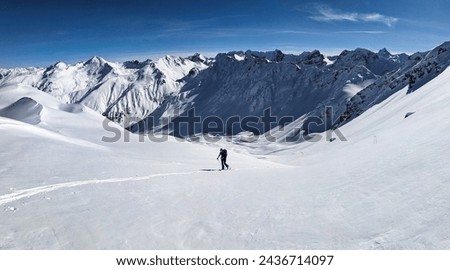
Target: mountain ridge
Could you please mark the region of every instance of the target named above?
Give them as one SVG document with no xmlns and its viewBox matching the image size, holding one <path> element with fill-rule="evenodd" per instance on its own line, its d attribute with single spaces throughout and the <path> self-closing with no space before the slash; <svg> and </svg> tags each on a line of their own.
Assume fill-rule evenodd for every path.
<svg viewBox="0 0 450 270">
<path fill-rule="evenodd" d="M 334 129 L 350 121 L 372 106 L 382 101 L 397 91 L 407 86 L 412 89 L 408 93 L 434 78 L 448 66 L 450 57 L 449 42 L 445 43 L 429 51 L 410 55 L 404 54 L 391 54 L 385 47 L 376 52 L 361 48 L 346 50 L 335 56 L 326 56 L 317 50 L 295 54 L 286 54 L 279 50 L 263 52 L 250 50 L 219 53 L 213 58 L 207 58 L 200 54 L 184 57 L 165 56 L 157 60 L 110 62 L 98 56 L 71 66 L 60 61 L 46 68 L 26 68 L 0 69 L 0 84 L 20 83 L 31 86 L 50 94 L 68 104 L 77 103 L 85 105 L 135 132 L 143 133 L 162 130 L 180 136 L 210 132 L 202 126 L 189 130 L 176 130 L 163 123 L 163 119 L 169 117 L 175 118 L 186 114 L 190 109 L 195 109 L 196 114 L 204 119 L 213 115 L 225 120 L 231 117 L 261 116 L 268 107 L 277 119 L 288 115 L 294 119 L 305 119 L 300 125 L 307 133 L 320 132 L 326 129 L 324 116 L 327 106 L 333 109 Z M 236 134 L 246 129 L 224 126 L 220 134 Z M 268 131 L 259 122 L 252 131 L 262 133 Z M 311 127 L 309 119 L 323 119 Z"/>
</svg>

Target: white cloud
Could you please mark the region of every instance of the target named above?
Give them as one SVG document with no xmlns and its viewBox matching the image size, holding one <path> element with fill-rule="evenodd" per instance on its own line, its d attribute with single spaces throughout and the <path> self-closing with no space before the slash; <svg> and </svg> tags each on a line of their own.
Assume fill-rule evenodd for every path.
<svg viewBox="0 0 450 270">
<path fill-rule="evenodd" d="M 386 32 L 382 31 L 366 30 L 351 30 L 347 31 L 339 31 L 333 32 L 336 34 L 383 34 Z"/>
<path fill-rule="evenodd" d="M 321 6 L 316 9 L 317 14 L 309 17 L 312 19 L 318 21 L 328 22 L 333 21 L 340 21 L 363 22 L 375 22 L 382 23 L 390 27 L 398 21 L 398 18 L 387 16 L 377 13 L 365 13 L 349 12 L 345 12 L 338 10 L 333 9 L 328 7 Z"/>
<path fill-rule="evenodd" d="M 304 31 L 296 30 L 281 30 L 272 32 L 274 34 L 313 34 L 313 32 Z"/>
</svg>

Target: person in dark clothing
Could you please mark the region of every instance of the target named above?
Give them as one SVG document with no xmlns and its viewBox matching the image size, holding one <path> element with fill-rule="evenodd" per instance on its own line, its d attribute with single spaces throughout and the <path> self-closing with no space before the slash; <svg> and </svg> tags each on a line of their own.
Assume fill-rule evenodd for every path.
<svg viewBox="0 0 450 270">
<path fill-rule="evenodd" d="M 226 162 L 227 154 L 227 150 L 221 148 L 218 156 L 217 159 L 221 158 L 222 171 L 223 170 L 224 170 L 226 165 L 227 170 L 228 168 L 229 170 L 229 166 Z"/>
</svg>

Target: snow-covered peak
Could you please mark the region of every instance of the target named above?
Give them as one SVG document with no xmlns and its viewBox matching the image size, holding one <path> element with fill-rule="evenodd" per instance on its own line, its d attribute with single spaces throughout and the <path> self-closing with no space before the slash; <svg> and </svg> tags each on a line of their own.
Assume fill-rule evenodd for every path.
<svg viewBox="0 0 450 270">
<path fill-rule="evenodd" d="M 184 59 L 182 57 L 178 57 L 170 55 L 165 55 L 156 61 L 156 63 L 163 63 L 171 65 L 176 64 L 180 64 Z"/>
<path fill-rule="evenodd" d="M 379 56 L 381 57 L 388 58 L 392 57 L 392 54 L 385 48 L 381 49 L 380 49 L 378 53 Z"/>
<path fill-rule="evenodd" d="M 409 56 L 408 55 L 404 53 L 398 54 L 393 54 L 389 52 L 386 48 L 382 48 L 384 49 L 380 49 L 377 54 L 380 59 L 384 59 L 393 62 L 404 63 L 407 61 Z"/>
<path fill-rule="evenodd" d="M 444 43 L 438 46 L 429 52 L 425 57 L 428 58 L 436 58 L 439 56 L 444 59 L 440 59 L 441 63 L 443 61 L 448 61 L 448 57 L 450 56 L 450 42 L 444 42 Z M 442 56 L 446 56 L 447 57 L 442 57 Z"/>
<path fill-rule="evenodd" d="M 63 62 L 60 62 L 62 61 L 56 63 L 51 67 L 56 68 L 60 70 L 63 70 L 68 68 L 68 65 Z"/>
<path fill-rule="evenodd" d="M 380 76 L 384 74 L 388 71 L 396 70 L 405 63 L 407 59 L 407 55 L 392 55 L 385 49 L 380 50 L 378 53 L 373 52 L 367 49 L 359 48 L 350 51 L 345 49 L 336 59 L 334 64 L 338 67 L 345 68 L 345 67 L 350 68 L 355 65 L 364 66 L 376 75 Z"/>
<path fill-rule="evenodd" d="M 244 52 L 242 51 L 231 51 L 227 53 L 220 53 L 216 56 L 215 60 L 230 59 L 238 61 L 248 60 L 252 60 L 262 62 L 277 62 L 282 61 L 284 55 L 281 51 L 277 50 L 273 51 L 267 51 L 265 52 L 259 51 L 248 50 Z"/>
<path fill-rule="evenodd" d="M 319 64 L 326 63 L 324 55 L 321 54 L 319 50 L 312 50 L 314 51 L 304 54 L 304 57 L 303 62 L 307 64 Z"/>
<path fill-rule="evenodd" d="M 120 65 L 116 63 L 109 62 L 102 58 L 97 56 L 95 56 L 83 63 L 84 69 L 88 75 L 92 75 L 104 77 L 105 76 L 109 73 L 116 69 L 120 69 Z"/>
<path fill-rule="evenodd" d="M 358 48 L 354 50 L 345 50 L 341 52 L 337 59 L 337 62 L 350 62 L 363 64 L 367 62 L 370 58 L 374 59 L 376 58 L 376 54 L 370 50 L 361 48 Z"/>
<path fill-rule="evenodd" d="M 270 62 L 279 62 L 283 61 L 285 54 L 281 51 L 277 49 L 273 51 L 267 51 L 265 52 L 248 50 L 244 53 L 245 57 L 249 59 L 264 60 Z"/>
<path fill-rule="evenodd" d="M 197 53 L 196 53 L 193 55 L 186 58 L 190 60 L 193 62 L 199 63 L 203 63 L 205 64 L 207 63 L 207 59 L 204 55 Z"/>
<path fill-rule="evenodd" d="M 89 59 L 89 60 L 85 62 L 85 65 L 96 65 L 98 66 L 103 65 L 108 62 L 107 61 L 101 57 L 97 56 L 93 56 L 93 57 Z"/>
</svg>

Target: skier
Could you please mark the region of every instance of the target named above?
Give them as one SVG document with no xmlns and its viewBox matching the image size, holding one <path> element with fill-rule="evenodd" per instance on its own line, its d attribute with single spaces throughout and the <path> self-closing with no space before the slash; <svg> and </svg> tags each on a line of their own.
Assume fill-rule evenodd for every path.
<svg viewBox="0 0 450 270">
<path fill-rule="evenodd" d="M 226 165 L 227 170 L 229 169 L 229 165 L 226 162 L 227 154 L 227 150 L 221 148 L 218 156 L 217 159 L 221 158 L 222 171 L 223 170 L 224 170 Z"/>
</svg>

